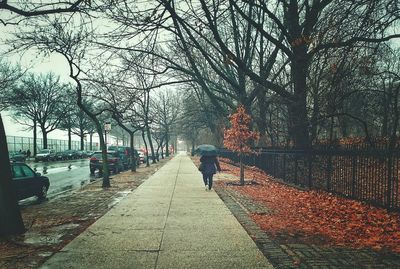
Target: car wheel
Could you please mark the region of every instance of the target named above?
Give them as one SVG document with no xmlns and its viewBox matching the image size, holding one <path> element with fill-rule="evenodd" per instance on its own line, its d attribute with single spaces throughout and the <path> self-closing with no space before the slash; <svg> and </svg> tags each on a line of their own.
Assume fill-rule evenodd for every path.
<svg viewBox="0 0 400 269">
<path fill-rule="evenodd" d="M 47 196 L 47 192 L 48 188 L 47 187 L 43 185 L 41 189 L 41 191 L 37 196 L 39 200 L 44 200 Z"/>
</svg>

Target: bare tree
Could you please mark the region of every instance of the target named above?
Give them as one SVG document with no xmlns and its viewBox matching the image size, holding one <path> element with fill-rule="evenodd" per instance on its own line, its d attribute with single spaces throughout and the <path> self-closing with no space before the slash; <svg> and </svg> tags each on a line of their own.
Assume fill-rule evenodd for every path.
<svg viewBox="0 0 400 269">
<path fill-rule="evenodd" d="M 11 176 L 11 168 L 9 162 L 7 145 L 4 126 L 0 115 L 0 156 L 1 166 L 1 170 L 4 171 L 4 178 L 1 178 L 0 187 L 0 214 L 5 222 L 1 222 L 0 229 L 0 234 L 11 234 L 22 233 L 25 229 L 18 206 L 16 198 L 11 190 L 12 177 Z M 0 1 L 0 10 L 8 10 L 18 15 L 16 17 L 12 16 L 11 21 L 9 20 L 0 19 L 0 22 L 5 25 L 12 23 L 13 18 L 14 19 L 18 20 L 22 18 L 27 18 L 51 14 L 54 14 L 68 12 L 79 12 L 81 5 L 84 1 L 82 0 L 78 0 L 70 4 L 65 2 L 61 3 L 62 7 L 56 7 L 52 6 L 50 7 L 45 3 L 42 2 L 35 6 L 31 7 L 27 10 L 23 8 L 27 6 L 25 2 L 21 2 L 22 7 L 18 2 L 15 6 L 14 3 L 10 5 L 7 0 Z M 14 76 L 10 75 L 6 82 L 11 82 Z M 0 83 L 5 86 L 6 84 Z"/>
<path fill-rule="evenodd" d="M 75 92 L 77 105 L 93 122 L 96 127 L 96 132 L 98 133 L 101 147 L 103 152 L 103 182 L 102 186 L 105 188 L 110 187 L 109 172 L 107 158 L 106 147 L 103 134 L 104 133 L 103 124 L 100 120 L 100 115 L 109 109 L 107 106 L 101 103 L 101 99 L 98 97 L 99 103 L 95 103 L 94 110 L 87 106 L 88 102 L 87 97 L 91 100 L 96 97 L 101 96 L 106 93 L 92 83 L 87 83 L 83 84 L 82 77 L 85 73 L 90 76 L 96 76 L 89 70 L 83 73 L 82 68 L 85 53 L 88 53 L 88 40 L 93 37 L 90 29 L 86 29 L 86 25 L 82 22 L 77 26 L 71 22 L 66 22 L 57 18 L 47 28 L 35 29 L 31 31 L 27 31 L 16 34 L 17 39 L 15 47 L 21 50 L 32 48 L 36 48 L 45 53 L 55 52 L 61 54 L 67 62 L 69 66 L 69 76 L 76 83 Z M 89 61 L 89 68 L 91 63 Z"/>
<path fill-rule="evenodd" d="M 63 110 L 64 99 L 67 93 L 64 85 L 60 83 L 59 78 L 52 73 L 37 76 L 33 73 L 29 73 L 21 79 L 21 83 L 10 92 L 8 96 L 11 108 L 14 112 L 13 117 L 20 123 L 34 129 L 34 135 L 35 137 L 36 126 L 39 126 L 43 136 L 43 148 L 48 148 L 47 135 L 58 128 L 63 117 L 63 115 L 59 112 Z"/>
<path fill-rule="evenodd" d="M 0 114 L 0 169 L 2 172 L 0 176 L 0 215 L 2 216 L 0 220 L 0 235 L 5 235 L 23 233 L 25 229 L 20 212 L 15 191 L 13 190 L 12 181 L 12 176 L 8 152 L 6 136 L 4 126 Z M 17 80 L 22 76 L 19 68 L 13 67 L 0 61 L 0 98 L 1 102 L 0 107 L 2 109 L 8 106 L 6 99 L 4 99 L 9 91 L 14 88 Z"/>
<path fill-rule="evenodd" d="M 309 123 L 307 107 L 307 98 L 309 94 L 307 83 L 309 68 L 315 54 L 321 51 L 329 52 L 345 47 L 383 42 L 400 36 L 388 34 L 387 29 L 394 24 L 398 8 L 393 1 L 342 1 L 322 0 L 310 2 L 306 0 L 302 1 L 277 1 L 273 4 L 269 3 L 252 1 L 224 1 L 225 5 L 200 0 L 197 4 L 191 5 L 190 11 L 182 12 L 180 7 L 176 2 L 162 1 L 163 6 L 173 21 L 178 39 L 185 51 L 189 52 L 193 49 L 197 49 L 206 60 L 210 68 L 217 64 L 217 58 L 211 58 L 209 51 L 214 50 L 214 55 L 220 55 L 220 61 L 225 62 L 237 70 L 239 79 L 241 75 L 261 85 L 266 89 L 274 92 L 286 100 L 289 116 L 289 131 L 297 147 L 306 148 L 310 146 Z M 246 46 L 239 50 L 233 38 L 226 35 L 225 23 L 228 12 L 235 18 L 243 18 L 247 24 L 270 48 L 266 51 L 278 53 L 280 67 L 276 68 L 275 74 L 269 75 L 262 72 L 256 72 L 255 66 L 261 66 L 255 62 L 249 62 L 244 56 L 246 52 Z M 280 70 L 284 70 L 287 62 L 290 72 L 290 76 L 286 86 L 275 81 L 276 77 Z M 263 70 L 267 71 L 274 62 L 262 66 Z M 188 54 L 188 58 L 191 62 L 195 62 L 194 58 Z M 154 16 L 154 21 L 159 21 L 158 16 Z"/>
<path fill-rule="evenodd" d="M 55 2 L 50 0 L 37 2 L 38 1 L 14 1 L 2 0 L 0 3 L 0 10 L 8 10 L 11 14 L 6 17 L 1 18 L 0 21 L 3 25 L 12 24 L 18 24 L 22 18 L 41 16 L 52 14 L 69 13 L 80 12 L 85 9 L 83 8 L 91 5 L 91 0 L 79 0 L 71 1 Z"/>
<path fill-rule="evenodd" d="M 169 149 L 170 137 L 172 132 L 176 127 L 181 114 L 180 107 L 181 109 L 181 100 L 179 96 L 179 93 L 175 91 L 175 94 L 171 89 L 167 89 L 163 91 L 159 90 L 155 95 L 152 100 L 152 105 L 151 109 L 152 117 L 155 123 L 160 126 L 163 131 L 165 137 L 166 155 L 168 158 L 169 154 Z"/>
</svg>

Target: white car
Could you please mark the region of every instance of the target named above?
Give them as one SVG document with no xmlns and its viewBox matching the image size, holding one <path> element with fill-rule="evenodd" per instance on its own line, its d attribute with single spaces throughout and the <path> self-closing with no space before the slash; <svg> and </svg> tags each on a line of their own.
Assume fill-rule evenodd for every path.
<svg viewBox="0 0 400 269">
<path fill-rule="evenodd" d="M 35 158 L 35 162 L 42 161 L 51 161 L 55 159 L 55 151 L 50 149 L 43 149 L 36 154 Z"/>
</svg>

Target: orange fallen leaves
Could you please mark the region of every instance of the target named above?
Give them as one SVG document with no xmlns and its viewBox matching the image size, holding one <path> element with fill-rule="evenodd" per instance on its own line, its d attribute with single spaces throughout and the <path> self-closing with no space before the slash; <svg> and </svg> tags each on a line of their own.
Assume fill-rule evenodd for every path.
<svg viewBox="0 0 400 269">
<path fill-rule="evenodd" d="M 256 180 L 259 185 L 247 185 L 240 187 L 233 187 L 237 190 L 252 197 L 271 210 L 272 214 L 252 214 L 253 220 L 265 231 L 273 236 L 285 234 L 290 236 L 301 234 L 305 240 L 317 237 L 324 238 L 324 244 L 357 248 L 371 248 L 377 250 L 387 249 L 400 254 L 400 214 L 389 212 L 384 209 L 375 207 L 356 201 L 336 196 L 325 192 L 312 190 L 303 191 L 277 182 L 258 168 L 248 166 L 245 171 L 249 178 Z M 238 176 L 240 171 L 238 167 L 228 164 L 228 160 L 221 158 L 221 165 L 223 170 Z"/>
</svg>

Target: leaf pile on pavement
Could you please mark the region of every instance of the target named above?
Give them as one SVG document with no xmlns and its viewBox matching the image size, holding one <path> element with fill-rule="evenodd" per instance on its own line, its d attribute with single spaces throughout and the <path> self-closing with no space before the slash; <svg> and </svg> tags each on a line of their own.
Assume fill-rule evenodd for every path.
<svg viewBox="0 0 400 269">
<path fill-rule="evenodd" d="M 385 250 L 400 253 L 400 213 L 395 213 L 360 202 L 336 196 L 323 191 L 309 190 L 302 190 L 280 183 L 256 167 L 246 167 L 245 177 L 256 181 L 259 185 L 248 185 L 237 187 L 229 186 L 237 191 L 250 197 L 270 209 L 270 214 L 251 214 L 252 219 L 266 232 L 275 238 L 294 237 L 313 243 L 317 243 L 321 245 L 342 246 L 353 248 L 370 248 L 376 250 Z M 227 172 L 239 176 L 240 171 L 239 167 L 232 165 L 229 160 L 220 158 L 222 169 Z"/>
</svg>

